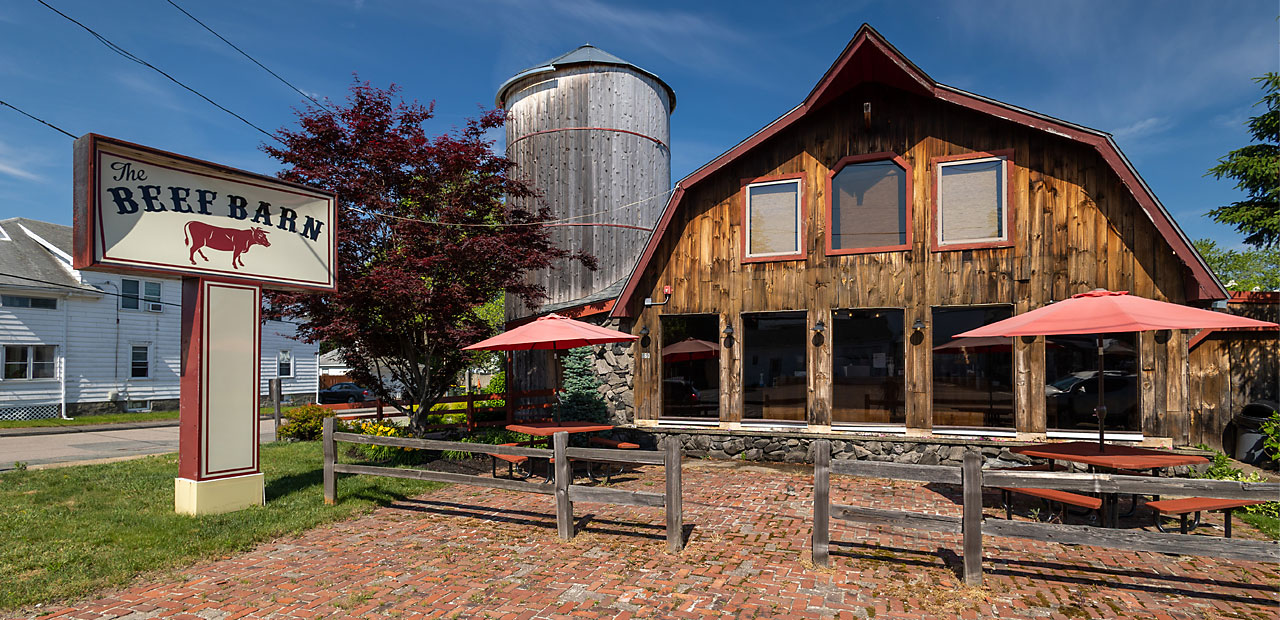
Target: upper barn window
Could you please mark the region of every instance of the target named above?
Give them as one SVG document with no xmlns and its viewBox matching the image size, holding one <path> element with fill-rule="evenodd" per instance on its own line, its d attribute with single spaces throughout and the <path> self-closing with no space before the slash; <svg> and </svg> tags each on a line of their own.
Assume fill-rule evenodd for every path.
<svg viewBox="0 0 1280 620">
<path fill-rule="evenodd" d="M 934 249 L 960 249 L 975 247 L 1009 245 L 1008 157 L 1004 156 L 976 156 L 968 155 L 966 159 L 936 160 L 936 221 L 934 233 Z"/>
<path fill-rule="evenodd" d="M 803 258 L 802 231 L 803 212 L 802 203 L 803 184 L 799 174 L 788 177 L 772 177 L 748 183 L 744 189 L 745 196 L 744 237 L 744 260 L 778 260 Z"/>
<path fill-rule="evenodd" d="M 892 153 L 878 153 L 844 158 L 834 166 L 829 180 L 828 239 L 828 254 L 841 254 L 908 249 L 911 186 L 909 168 L 906 162 Z"/>
</svg>

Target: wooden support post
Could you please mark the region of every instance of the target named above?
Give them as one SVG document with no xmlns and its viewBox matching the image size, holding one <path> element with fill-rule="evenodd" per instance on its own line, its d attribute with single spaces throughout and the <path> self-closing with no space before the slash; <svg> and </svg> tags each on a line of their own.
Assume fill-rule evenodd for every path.
<svg viewBox="0 0 1280 620">
<path fill-rule="evenodd" d="M 572 482 L 572 467 L 566 453 L 568 442 L 568 433 L 562 431 L 554 433 L 553 437 L 554 465 L 554 477 L 557 527 L 560 538 L 570 540 L 574 537 L 573 505 L 569 497 L 569 487 Z"/>
<path fill-rule="evenodd" d="M 466 415 L 466 420 L 467 430 L 470 432 L 475 430 L 474 411 L 474 395 L 469 386 L 467 390 Z"/>
<path fill-rule="evenodd" d="M 274 409 L 274 419 L 275 429 L 278 434 L 281 423 L 281 411 L 282 387 L 280 378 L 272 378 L 269 385 Z"/>
<path fill-rule="evenodd" d="M 331 416 L 323 418 L 323 491 L 325 504 L 331 505 L 336 502 L 336 475 L 334 469 L 336 453 L 333 436 L 334 430 L 334 418 Z"/>
<path fill-rule="evenodd" d="M 963 553 L 963 572 L 966 585 L 979 587 L 982 583 L 982 475 L 981 470 L 982 458 L 978 452 L 970 451 L 964 454 L 962 468 L 963 513 L 962 518 Z"/>
<path fill-rule="evenodd" d="M 512 356 L 511 352 L 505 352 L 505 374 L 504 399 L 506 419 L 506 424 L 510 425 L 515 423 L 514 413 L 516 404 L 513 395 L 512 387 L 514 383 Z"/>
<path fill-rule="evenodd" d="M 682 448 L 679 439 L 670 435 L 666 440 L 664 460 L 666 479 L 665 501 L 666 507 L 666 531 L 668 551 L 674 553 L 683 550 L 682 483 Z"/>
<path fill-rule="evenodd" d="M 829 567 L 830 484 L 830 467 L 831 445 L 829 440 L 824 439 L 813 442 L 814 448 L 814 519 L 812 529 L 812 561 L 816 566 Z"/>
<path fill-rule="evenodd" d="M 384 405 L 383 401 L 379 398 L 376 404 L 376 419 L 378 422 L 382 422 L 384 418 Z"/>
</svg>

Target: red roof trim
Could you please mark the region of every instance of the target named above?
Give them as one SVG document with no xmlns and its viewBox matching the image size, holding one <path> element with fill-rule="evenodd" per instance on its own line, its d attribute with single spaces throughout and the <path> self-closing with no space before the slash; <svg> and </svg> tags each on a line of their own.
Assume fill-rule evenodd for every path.
<svg viewBox="0 0 1280 620">
<path fill-rule="evenodd" d="M 675 190 L 611 313 L 615 317 L 631 316 L 629 305 L 640 278 L 661 241 L 685 191 L 804 117 L 814 104 L 819 104 L 854 55 L 869 41 L 871 46 L 883 53 L 915 81 L 922 83 L 935 98 L 1092 146 L 1114 170 L 1176 254 L 1189 268 L 1197 290 L 1188 295 L 1189 299 L 1212 300 L 1227 298 L 1226 290 L 1210 271 L 1184 235 L 1107 135 L 1078 125 L 1025 111 L 1004 103 L 970 94 L 935 82 L 908 60 L 869 25 L 864 24 L 804 102 L 677 183 Z"/>
</svg>

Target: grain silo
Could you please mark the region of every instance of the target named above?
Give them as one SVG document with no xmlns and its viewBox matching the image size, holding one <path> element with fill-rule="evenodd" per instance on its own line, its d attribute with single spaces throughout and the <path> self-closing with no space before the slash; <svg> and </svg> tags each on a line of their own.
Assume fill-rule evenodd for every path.
<svg viewBox="0 0 1280 620">
<path fill-rule="evenodd" d="M 575 261 L 563 260 L 526 276 L 545 287 L 548 296 L 541 307 L 532 311 L 519 299 L 508 298 L 506 305 L 507 322 L 554 311 L 576 316 L 616 297 L 634 267 L 670 195 L 670 114 L 676 104 L 673 90 L 656 75 L 588 44 L 511 77 L 497 91 L 496 104 L 507 109 L 506 154 L 517 166 L 512 175 L 531 183 L 540 196 L 533 199 L 548 204 L 559 222 L 549 229 L 553 243 L 562 249 L 594 255 L 599 269 L 592 271 Z M 604 384 L 600 391 L 618 421 L 630 416 L 632 354 L 629 346 L 618 345 L 610 350 L 598 349 L 597 367 Z M 508 376 L 509 390 L 546 389 L 554 383 L 554 365 L 550 353 L 532 351 L 514 353 Z M 583 320 L 604 319 L 604 313 Z"/>
<path fill-rule="evenodd" d="M 568 220 L 550 230 L 556 246 L 572 251 L 582 251 L 597 257 L 598 269 L 593 272 L 575 262 L 563 261 L 529 276 L 546 287 L 548 298 L 536 313 L 567 309 L 615 296 L 635 264 L 670 194 L 669 116 L 675 105 L 674 91 L 654 74 L 588 44 L 512 77 L 497 90 L 496 104 L 507 109 L 506 155 L 517 164 L 513 175 L 531 183 L 559 219 Z M 508 300 L 508 321 L 535 314 L 519 302 Z"/>
</svg>

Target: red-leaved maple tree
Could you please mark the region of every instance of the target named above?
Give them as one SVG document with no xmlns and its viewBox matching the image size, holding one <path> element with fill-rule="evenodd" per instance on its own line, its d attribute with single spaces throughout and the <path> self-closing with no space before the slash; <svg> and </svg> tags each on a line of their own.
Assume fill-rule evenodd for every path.
<svg viewBox="0 0 1280 620">
<path fill-rule="evenodd" d="M 393 387 L 379 380 L 384 370 L 402 387 L 406 402 L 396 405 L 410 416 L 410 429 L 421 435 L 425 414 L 445 393 L 469 359 L 459 348 L 492 335 L 492 328 L 475 312 L 479 306 L 505 291 L 532 305 L 545 297 L 541 286 L 524 282 L 525 271 L 542 268 L 570 253 L 553 246 L 542 223 L 553 217 L 545 205 L 535 212 L 505 206 L 504 197 L 525 198 L 534 194 L 526 184 L 508 175 L 513 162 L 494 152 L 485 132 L 504 125 L 502 110 L 488 111 L 445 136 L 427 137 L 422 124 L 433 115 L 432 107 L 403 99 L 397 87 L 382 89 L 358 81 L 351 87 L 347 104 L 299 110 L 298 128 L 283 128 L 276 133 L 283 146 L 265 144 L 263 150 L 288 166 L 279 177 L 334 192 L 338 198 L 337 293 L 274 293 L 269 296 L 270 313 L 301 318 L 300 334 L 309 341 L 323 341 L 340 348 L 356 382 L 369 386 L 384 400 L 394 400 Z M 593 265 L 591 256 L 573 256 Z"/>
</svg>

